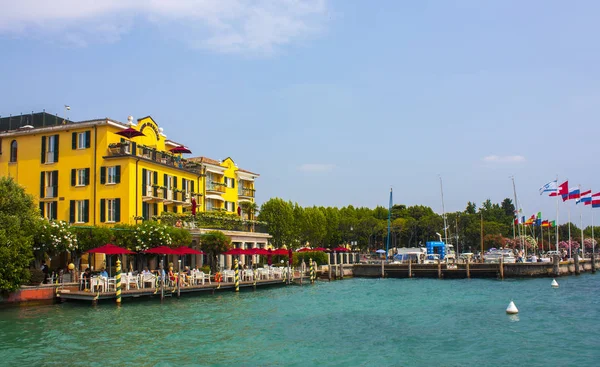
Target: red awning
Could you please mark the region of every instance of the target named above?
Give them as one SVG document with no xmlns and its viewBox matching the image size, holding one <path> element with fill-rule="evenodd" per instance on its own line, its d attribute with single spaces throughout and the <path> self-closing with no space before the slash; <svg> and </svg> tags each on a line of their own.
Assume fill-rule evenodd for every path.
<svg viewBox="0 0 600 367">
<path fill-rule="evenodd" d="M 204 254 L 204 252 L 197 250 L 191 248 L 186 246 L 181 246 L 175 249 L 174 250 L 174 251 L 181 255 L 200 255 Z"/>
</svg>

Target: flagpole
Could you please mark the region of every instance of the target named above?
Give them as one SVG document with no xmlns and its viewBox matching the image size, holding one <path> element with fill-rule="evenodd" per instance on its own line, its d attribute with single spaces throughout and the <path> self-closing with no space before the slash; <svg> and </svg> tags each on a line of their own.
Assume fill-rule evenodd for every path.
<svg viewBox="0 0 600 367">
<path fill-rule="evenodd" d="M 556 197 L 556 220 L 555 224 L 556 232 L 556 247 L 557 255 L 559 252 L 559 233 L 558 229 L 559 217 L 559 200 L 558 202 L 559 191 L 558 187 L 557 185 Z M 557 184 L 558 186 L 558 174 L 557 176 Z"/>
<path fill-rule="evenodd" d="M 390 233 L 391 219 L 392 199 L 392 188 L 390 188 L 389 210 L 388 213 L 388 226 L 387 230 L 386 247 L 386 258 L 385 256 L 386 262 L 388 259 L 389 245 Z"/>
<path fill-rule="evenodd" d="M 543 226 L 541 220 L 541 218 L 539 223 L 540 229 L 540 242 L 541 244 L 540 255 L 543 251 Z"/>
<path fill-rule="evenodd" d="M 580 207 L 580 216 L 581 236 L 581 255 L 583 260 L 585 257 L 584 241 L 583 222 L 582 217 L 583 209 L 584 208 Z M 582 203 L 584 207 L 585 203 L 581 201 L 581 185 L 578 185 L 579 191 L 579 195 L 580 195 L 579 199 L 579 203 Z M 578 204 L 576 201 L 576 205 Z"/>
<path fill-rule="evenodd" d="M 594 216 L 593 205 L 591 209 L 592 213 L 592 248 L 592 253 L 595 254 L 595 244 L 594 227 Z"/>
<path fill-rule="evenodd" d="M 571 226 L 570 207 L 570 203 L 567 197 L 568 218 L 568 229 L 569 247 L 569 258 L 572 258 L 571 237 Z"/>
</svg>

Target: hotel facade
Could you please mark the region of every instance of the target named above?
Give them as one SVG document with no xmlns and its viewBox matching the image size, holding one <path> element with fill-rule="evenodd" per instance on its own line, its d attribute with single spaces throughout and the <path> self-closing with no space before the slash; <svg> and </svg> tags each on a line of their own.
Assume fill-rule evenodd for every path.
<svg viewBox="0 0 600 367">
<path fill-rule="evenodd" d="M 76 122 L 69 121 L 44 112 L 0 119 L 0 176 L 10 176 L 39 202 L 40 214 L 47 219 L 67 221 L 73 225 L 90 226 L 125 224 L 133 224 L 159 217 L 163 212 L 182 213 L 191 212 L 193 207 L 198 212 L 224 212 L 234 215 L 242 215 L 240 205 L 245 201 L 253 203 L 255 199 L 255 181 L 260 175 L 239 168 L 231 158 L 216 160 L 205 157 L 184 158 L 185 146 L 168 139 L 161 127 L 149 116 L 123 123 L 108 118 Z M 267 233 L 228 234 L 239 247 L 263 247 L 269 239 Z"/>
</svg>

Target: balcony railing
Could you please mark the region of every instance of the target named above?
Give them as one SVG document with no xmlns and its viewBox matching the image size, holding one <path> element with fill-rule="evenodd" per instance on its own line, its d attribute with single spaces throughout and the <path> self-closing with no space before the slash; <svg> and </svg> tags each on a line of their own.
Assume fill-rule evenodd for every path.
<svg viewBox="0 0 600 367">
<path fill-rule="evenodd" d="M 245 197 L 249 197 L 254 198 L 255 196 L 255 190 L 251 188 L 240 187 L 238 190 L 238 196 Z"/>
<path fill-rule="evenodd" d="M 226 192 L 226 188 L 224 185 L 224 184 L 216 182 L 209 182 L 211 183 L 207 183 L 206 190 L 215 192 L 224 193 Z"/>
<path fill-rule="evenodd" d="M 162 188 L 151 185 L 147 185 L 146 188 L 146 195 L 144 196 L 151 197 L 160 197 L 160 195 L 162 192 Z"/>
<path fill-rule="evenodd" d="M 108 156 L 135 156 L 150 160 L 162 165 L 183 169 L 198 174 L 202 174 L 200 164 L 174 155 L 170 153 L 158 151 L 156 149 L 132 142 L 111 143 L 108 148 Z"/>
</svg>

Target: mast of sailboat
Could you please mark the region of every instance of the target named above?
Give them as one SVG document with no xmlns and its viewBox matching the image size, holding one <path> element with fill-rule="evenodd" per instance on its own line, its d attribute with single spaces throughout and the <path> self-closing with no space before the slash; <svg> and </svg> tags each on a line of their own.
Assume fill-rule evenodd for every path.
<svg viewBox="0 0 600 367">
<path fill-rule="evenodd" d="M 444 237 L 445 235 L 444 241 L 447 246 L 447 229 L 448 229 L 446 217 L 445 212 L 444 200 L 443 189 L 442 179 L 439 175 L 441 194 L 442 203 L 442 207 L 444 226 Z"/>
<path fill-rule="evenodd" d="M 385 256 L 386 261 L 388 260 L 389 244 L 390 239 L 391 215 L 392 204 L 393 200 L 392 193 L 392 188 L 390 188 L 389 208 L 388 213 L 388 225 L 387 229 L 386 248 L 386 258 Z"/>
<path fill-rule="evenodd" d="M 519 213 L 520 215 L 519 209 L 515 183 L 514 176 L 511 176 L 512 181 L 513 189 L 515 204 L 515 208 L 517 212 L 517 217 L 519 220 Z M 521 227 L 522 226 L 518 225 L 518 230 L 521 246 L 521 248 L 524 252 L 524 248 L 523 237 L 521 234 Z"/>
</svg>

